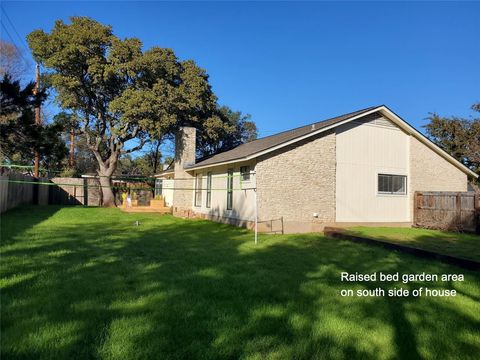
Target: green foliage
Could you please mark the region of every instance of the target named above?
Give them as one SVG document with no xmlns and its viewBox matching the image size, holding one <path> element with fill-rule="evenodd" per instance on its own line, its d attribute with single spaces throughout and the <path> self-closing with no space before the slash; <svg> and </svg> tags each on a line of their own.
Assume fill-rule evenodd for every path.
<svg viewBox="0 0 480 360">
<path fill-rule="evenodd" d="M 207 74 L 191 60 L 179 61 L 172 50 L 155 47 L 143 52 L 141 41 L 134 38 L 120 39 L 113 34 L 111 27 L 103 25 L 87 17 L 72 17 L 70 25 L 58 20 L 50 33 L 39 30 L 32 32 L 28 37 L 29 44 L 36 60 L 41 62 L 48 70 L 46 77 L 57 93 L 57 99 L 61 107 L 78 115 L 80 130 L 86 137 L 90 148 L 99 162 L 100 170 L 109 176 L 115 170 L 116 162 L 121 155 L 138 150 L 151 138 L 157 139 L 176 132 L 178 127 L 186 124 L 196 126 L 211 116 L 216 106 L 216 98 L 210 87 Z M 139 140 L 139 145 L 126 150 L 125 143 L 133 139 Z"/>
<path fill-rule="evenodd" d="M 60 177 L 78 177 L 82 175 L 83 174 L 78 174 L 77 170 L 75 168 L 65 167 L 64 167 L 62 171 L 59 174 Z"/>
<path fill-rule="evenodd" d="M 38 29 L 29 34 L 28 41 L 35 59 L 43 64 L 48 69 L 44 76 L 45 82 L 55 88 L 59 105 L 71 114 L 59 116 L 57 120 L 71 127 L 73 113 L 75 117 L 75 128 L 84 135 L 86 144 L 98 163 L 100 174 L 109 176 L 115 172 L 119 158 L 142 148 L 147 142 L 152 141 L 157 150 L 138 160 L 141 173 L 157 172 L 159 162 L 158 147 L 160 141 L 172 139 L 180 126 L 193 126 L 201 130 L 198 144 L 199 154 L 204 155 L 219 151 L 224 151 L 256 137 L 256 126 L 248 117 L 224 107 L 218 107 L 217 100 L 208 81 L 208 74 L 191 60 L 180 61 L 171 49 L 156 47 L 143 51 L 141 40 L 134 38 L 121 39 L 114 35 L 111 28 L 87 17 L 72 17 L 69 25 L 58 19 L 50 33 Z M 124 146 L 127 142 L 135 139 L 139 143 L 135 146 Z"/>
<path fill-rule="evenodd" d="M 229 150 L 239 145 L 257 139 L 257 129 L 255 123 L 250 120 L 251 116 L 242 114 L 241 112 L 232 110 L 226 106 L 222 106 L 217 108 L 216 115 L 203 122 L 201 130 L 197 139 L 197 151 L 200 156 L 207 156 L 219 152 Z"/>
<path fill-rule="evenodd" d="M 140 175 L 140 174 L 137 167 L 135 163 L 135 159 L 133 158 L 131 154 L 126 154 L 120 158 L 118 164 L 115 174 L 120 175 Z"/>
<path fill-rule="evenodd" d="M 169 156 L 165 157 L 163 161 L 163 165 L 169 166 L 174 162 L 174 158 L 172 156 Z"/>
<path fill-rule="evenodd" d="M 115 175 L 124 175 L 142 177 L 151 177 L 157 173 L 157 172 L 150 161 L 149 153 L 135 158 L 130 154 L 126 154 L 119 159 L 118 166 Z M 158 161 L 157 167 L 160 172 L 160 161 Z"/>
<path fill-rule="evenodd" d="M 480 117 L 467 119 L 456 117 L 443 117 L 433 112 L 428 118 L 431 122 L 425 126 L 426 131 L 429 138 L 443 149 L 465 165 L 478 174 L 480 174 Z M 480 112 L 480 104 L 476 104 L 471 107 L 475 112 Z"/>
<path fill-rule="evenodd" d="M 126 214 L 117 209 L 73 207 L 38 206 L 13 209 L 2 215 L 0 254 L 2 298 L 1 310 L 2 330 L 0 349 L 2 359 L 274 359 L 371 359 L 380 360 L 403 359 L 477 359 L 480 348 L 479 323 L 480 274 L 442 263 L 367 245 L 325 238 L 321 234 L 259 235 L 259 245 L 254 244 L 252 231 L 206 221 L 193 221 L 151 214 Z M 371 273 L 375 271 L 408 273 L 465 274 L 464 282 L 370 283 L 346 284 L 340 281 L 340 272 Z M 353 298 L 339 296 L 340 289 L 415 288 L 419 286 L 458 290 L 457 297 Z"/>
<path fill-rule="evenodd" d="M 84 137 L 76 135 L 75 138 L 75 145 L 74 149 L 75 157 L 75 163 L 73 169 L 73 174 L 77 177 L 86 174 L 95 174 L 98 168 L 98 165 L 94 155 L 89 148 Z M 63 135 L 68 145 L 71 142 L 67 131 Z M 68 168 L 67 163 L 64 167 Z"/>
<path fill-rule="evenodd" d="M 143 176 L 152 176 L 156 174 L 160 164 L 160 160 L 159 158 L 155 166 L 154 162 L 153 164 L 150 154 L 147 153 L 143 155 L 135 158 L 134 161 L 136 169 L 136 173 L 137 173 Z"/>
<path fill-rule="evenodd" d="M 38 126 L 35 123 L 34 109 L 35 105 L 43 102 L 46 97 L 45 91 L 38 92 L 38 95 L 33 95 L 34 83 L 29 83 L 23 89 L 18 80 L 12 81 L 9 75 L 5 75 L 0 82 L 0 149 L 3 159 L 15 164 L 30 165 L 33 163 L 35 149 L 39 151 L 41 158 L 41 166 L 50 170 L 60 169 L 61 164 L 67 153 L 65 145 L 59 135 L 62 130 L 61 124 L 55 123 Z"/>
<path fill-rule="evenodd" d="M 80 127 L 80 121 L 76 113 L 68 113 L 64 111 L 61 111 L 61 112 L 55 115 L 53 121 L 54 119 L 54 123 L 61 125 L 63 130 L 67 133 L 70 133 L 71 130 L 78 131 Z"/>
<path fill-rule="evenodd" d="M 134 160 L 138 173 L 145 176 L 152 176 L 161 171 L 161 166 L 162 154 L 160 150 L 161 142 L 160 140 L 156 140 L 147 145 L 147 149 L 143 153 L 143 155 L 136 158 Z"/>
<path fill-rule="evenodd" d="M 50 34 L 38 29 L 28 34 L 28 42 L 35 59 L 46 67 L 45 81 L 56 90 L 58 104 L 66 111 L 76 115 L 80 134 L 84 136 L 86 144 L 98 163 L 98 172 L 102 177 L 103 205 L 112 206 L 115 200 L 110 187 L 110 177 L 115 171 L 120 157 L 141 149 L 149 141 L 172 137 L 180 126 L 188 125 L 202 128 L 202 123 L 215 116 L 217 99 L 212 91 L 206 72 L 190 60 L 180 61 L 171 49 L 156 47 L 143 51 L 141 40 L 134 38 L 121 39 L 114 35 L 110 26 L 106 26 L 90 18 L 76 16 L 67 24 L 60 20 L 56 21 Z M 131 140 L 137 140 L 136 146 L 125 146 Z"/>
</svg>

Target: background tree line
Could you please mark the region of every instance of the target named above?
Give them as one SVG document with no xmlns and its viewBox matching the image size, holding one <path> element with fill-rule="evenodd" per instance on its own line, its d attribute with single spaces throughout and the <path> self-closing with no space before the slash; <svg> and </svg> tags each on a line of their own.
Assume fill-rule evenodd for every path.
<svg viewBox="0 0 480 360">
<path fill-rule="evenodd" d="M 477 115 L 470 118 L 465 118 L 453 116 L 449 117 L 445 117 L 435 113 L 430 114 L 428 124 L 424 126 L 428 137 L 441 148 L 472 170 L 480 175 L 480 118 L 477 113 L 480 113 L 480 103 L 475 103 L 471 108 Z M 476 186 L 480 185 L 480 180 L 477 180 Z"/>
</svg>

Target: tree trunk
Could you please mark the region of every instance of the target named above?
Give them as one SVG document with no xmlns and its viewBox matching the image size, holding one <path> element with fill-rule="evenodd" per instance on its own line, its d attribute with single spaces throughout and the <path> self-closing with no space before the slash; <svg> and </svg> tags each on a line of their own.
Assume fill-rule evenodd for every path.
<svg viewBox="0 0 480 360">
<path fill-rule="evenodd" d="M 111 181 L 111 175 L 108 175 L 100 171 L 99 172 L 99 180 L 101 188 L 102 194 L 102 205 L 105 207 L 112 207 L 116 206 L 114 193 L 113 192 L 111 186 L 112 186 Z"/>
<path fill-rule="evenodd" d="M 90 149 L 93 153 L 98 163 L 98 167 L 97 172 L 99 177 L 99 181 L 102 194 L 102 206 L 107 207 L 112 207 L 116 206 L 115 196 L 112 190 L 112 183 L 111 179 L 112 175 L 116 169 L 117 165 L 121 152 L 121 146 L 118 150 L 113 149 L 108 159 L 104 160 L 101 155 L 98 149 L 101 142 L 100 138 L 96 138 L 96 144 L 91 146 L 90 139 L 88 133 L 85 133 L 87 137 L 87 144 L 89 144 Z"/>
<path fill-rule="evenodd" d="M 107 161 L 99 163 L 99 170 L 97 170 L 99 177 L 99 181 L 101 186 L 102 194 L 102 205 L 105 207 L 112 207 L 116 206 L 115 196 L 112 190 L 112 183 L 111 178 L 117 166 L 119 154 L 114 152 Z"/>
<path fill-rule="evenodd" d="M 155 149 L 154 156 L 153 173 L 156 174 L 157 172 L 158 165 L 159 159 L 159 150 L 161 143 L 162 142 L 158 141 L 157 142 Z"/>
<path fill-rule="evenodd" d="M 74 156 L 75 148 L 75 144 L 74 146 L 75 140 L 75 134 L 73 128 L 70 132 L 70 142 L 69 161 L 69 167 L 72 168 L 75 166 L 75 154 Z"/>
</svg>

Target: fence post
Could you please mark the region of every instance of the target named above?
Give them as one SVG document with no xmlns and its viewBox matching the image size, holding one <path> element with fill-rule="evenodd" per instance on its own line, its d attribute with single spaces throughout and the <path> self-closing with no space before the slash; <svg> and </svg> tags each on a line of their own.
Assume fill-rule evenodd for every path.
<svg viewBox="0 0 480 360">
<path fill-rule="evenodd" d="M 455 226 L 456 225 L 461 226 L 462 224 L 462 214 L 461 197 L 461 193 L 457 193 L 456 197 L 455 210 L 455 214 L 458 214 L 458 217 L 453 218 L 456 222 Z"/>
<path fill-rule="evenodd" d="M 474 195 L 474 214 L 475 226 L 475 230 L 476 234 L 480 234 L 480 193 L 476 192 Z"/>
<path fill-rule="evenodd" d="M 418 206 L 418 197 L 419 199 L 418 191 L 415 191 L 414 194 L 413 214 L 413 225 L 417 225 L 418 211 L 417 212 Z"/>
<path fill-rule="evenodd" d="M 89 179 L 85 178 L 83 180 L 83 185 L 84 189 L 83 190 L 84 200 L 83 202 L 84 206 L 88 206 L 88 180 Z"/>
<path fill-rule="evenodd" d="M 39 185 L 37 184 L 39 180 L 39 179 L 35 177 L 34 176 L 33 181 L 36 184 L 33 184 L 33 194 L 32 203 L 35 205 L 39 205 Z"/>
</svg>

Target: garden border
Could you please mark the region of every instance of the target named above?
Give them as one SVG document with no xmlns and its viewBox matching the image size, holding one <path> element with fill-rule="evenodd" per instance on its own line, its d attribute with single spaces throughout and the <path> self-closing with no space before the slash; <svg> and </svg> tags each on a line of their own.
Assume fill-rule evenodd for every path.
<svg viewBox="0 0 480 360">
<path fill-rule="evenodd" d="M 353 235 L 345 233 L 345 229 L 332 227 L 325 227 L 324 232 L 325 236 L 338 239 L 347 240 L 355 242 L 378 246 L 381 246 L 387 249 L 400 251 L 406 253 L 425 258 L 434 259 L 470 270 L 480 271 L 480 262 L 473 260 L 461 258 L 449 255 L 441 254 L 427 250 L 408 246 L 401 245 L 385 241 Z"/>
</svg>

